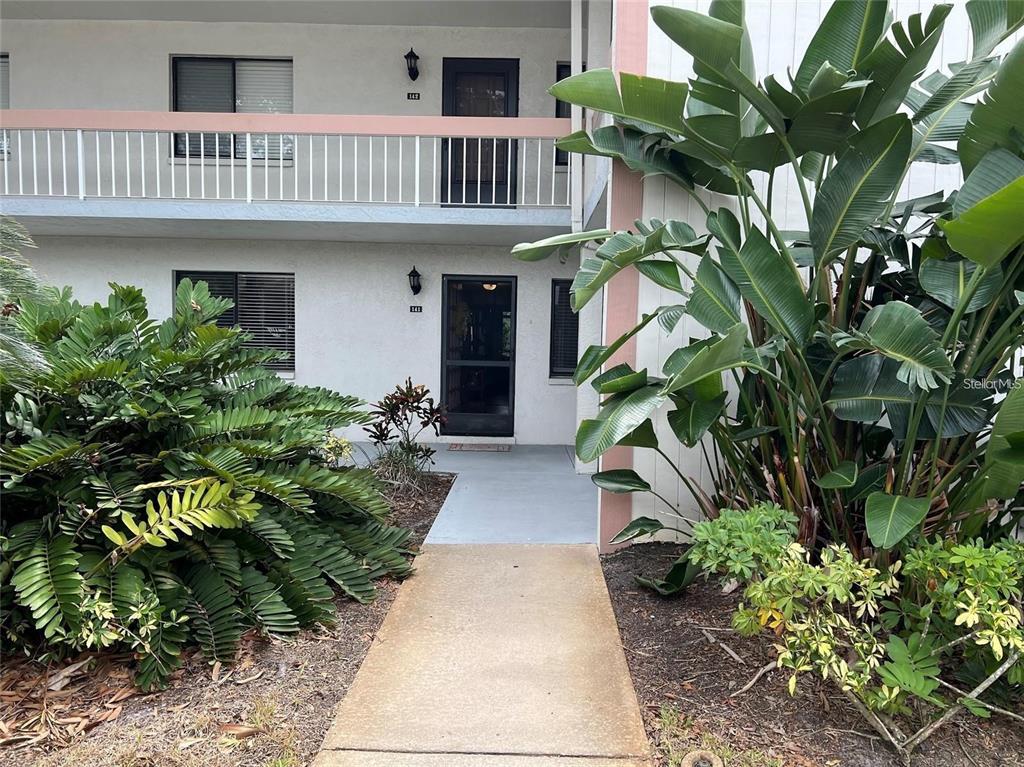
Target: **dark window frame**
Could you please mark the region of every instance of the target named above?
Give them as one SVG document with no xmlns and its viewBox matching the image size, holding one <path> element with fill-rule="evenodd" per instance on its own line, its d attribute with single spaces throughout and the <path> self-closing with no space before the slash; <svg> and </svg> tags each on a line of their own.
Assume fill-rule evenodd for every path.
<svg viewBox="0 0 1024 767">
<path fill-rule="evenodd" d="M 183 112 L 179 107 L 179 78 L 178 67 L 180 62 L 226 62 L 231 64 L 231 111 L 224 114 L 237 113 L 238 94 L 237 89 L 237 65 L 240 61 L 253 62 L 286 62 L 291 64 L 294 77 L 294 59 L 290 57 L 240 56 L 184 55 L 174 54 L 170 56 L 171 82 L 170 107 L 172 112 Z M 231 160 L 245 159 L 245 151 L 239 147 L 239 135 L 229 133 L 230 150 L 226 153 L 221 153 L 215 141 L 203 147 L 204 153 L 199 154 L 200 146 L 190 146 L 188 155 L 178 137 L 195 133 L 210 133 L 206 131 L 189 131 L 174 134 L 172 145 L 173 157 L 183 159 L 204 157 L 218 157 Z M 269 157 L 273 160 L 279 160 L 279 157 Z M 286 157 L 290 162 L 294 157 Z M 294 101 L 294 87 L 292 95 Z"/>
<path fill-rule="evenodd" d="M 230 275 L 232 287 L 230 295 L 220 292 L 210 291 L 213 296 L 230 298 L 233 303 L 232 309 L 218 317 L 215 322 L 218 326 L 225 327 L 240 326 L 239 317 L 240 313 L 239 298 L 239 278 L 246 275 L 257 275 L 263 277 L 284 277 L 291 278 L 292 288 L 292 313 L 290 325 L 291 358 L 270 363 L 266 367 L 277 372 L 294 373 L 296 360 L 295 325 L 296 303 L 294 298 L 295 280 L 295 272 L 272 272 L 240 271 L 208 269 L 174 269 L 172 275 L 172 302 L 178 286 L 183 279 L 188 278 L 194 282 L 203 281 L 209 283 L 205 276 L 216 275 L 222 278 Z M 274 348 L 272 347 L 253 345 L 253 348 Z"/>
<path fill-rule="evenodd" d="M 568 302 L 573 279 L 554 278 L 551 284 L 551 302 L 549 336 L 549 379 L 560 379 L 573 378 L 578 362 L 579 326 L 579 317 L 577 313 L 572 311 L 571 304 L 567 303 L 566 307 L 570 313 L 574 329 L 575 343 L 571 345 L 573 361 L 569 368 L 565 361 L 556 359 L 556 332 L 559 327 L 556 322 L 558 311 L 559 288 L 563 287 L 567 302 Z"/>
</svg>

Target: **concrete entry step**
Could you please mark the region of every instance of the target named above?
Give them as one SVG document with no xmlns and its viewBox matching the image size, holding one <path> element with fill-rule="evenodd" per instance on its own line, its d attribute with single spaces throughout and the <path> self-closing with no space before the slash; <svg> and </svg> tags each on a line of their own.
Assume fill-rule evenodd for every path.
<svg viewBox="0 0 1024 767">
<path fill-rule="evenodd" d="M 649 762 L 645 760 L 625 758 L 500 755 L 460 754 L 413 754 L 389 752 L 347 751 L 323 751 L 315 761 L 312 767 L 648 767 Z"/>
<path fill-rule="evenodd" d="M 427 545 L 416 561 L 416 573 L 404 584 L 342 705 L 316 763 L 318 767 L 388 764 L 397 767 L 473 766 L 490 767 L 632 767 L 646 763 L 648 745 L 595 547 L 590 545 Z"/>
</svg>

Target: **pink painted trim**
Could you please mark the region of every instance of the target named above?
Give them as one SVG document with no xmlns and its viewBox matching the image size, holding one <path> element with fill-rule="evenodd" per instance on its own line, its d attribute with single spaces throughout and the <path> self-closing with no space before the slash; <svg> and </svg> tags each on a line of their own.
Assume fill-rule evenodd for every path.
<svg viewBox="0 0 1024 767">
<path fill-rule="evenodd" d="M 615 71 L 645 74 L 647 70 L 649 0 L 615 0 L 613 64 Z M 634 269 L 617 274 L 606 287 L 606 296 L 604 337 L 606 344 L 619 337 L 635 325 L 638 319 L 639 297 L 639 275 Z M 621 161 L 614 161 L 610 188 L 609 225 L 614 230 L 631 229 L 634 221 L 642 215 L 643 199 L 643 183 L 641 175 L 631 172 Z M 615 534 L 631 521 L 633 515 L 632 498 L 629 494 L 614 494 L 601 490 L 599 530 L 599 547 L 601 551 L 610 551 L 620 547 L 608 543 Z M 601 458 L 602 470 L 633 467 L 633 449 L 625 447 L 614 447 Z M 624 362 L 636 367 L 636 339 L 632 338 L 607 363 L 608 368 Z"/>
<path fill-rule="evenodd" d="M 447 116 L 263 114 L 41 109 L 26 110 L 0 110 L 0 127 L 11 129 L 39 129 L 139 131 L 181 131 L 367 135 L 372 136 L 440 136 L 496 138 L 558 138 L 571 132 L 570 119 L 538 117 L 503 118 Z"/>
</svg>

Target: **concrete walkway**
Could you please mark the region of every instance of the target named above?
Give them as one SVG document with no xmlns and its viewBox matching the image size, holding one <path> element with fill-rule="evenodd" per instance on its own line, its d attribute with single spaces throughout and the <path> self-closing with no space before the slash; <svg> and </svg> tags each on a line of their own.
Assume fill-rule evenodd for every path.
<svg viewBox="0 0 1024 767">
<path fill-rule="evenodd" d="M 314 767 L 647 767 L 648 744 L 596 549 L 596 491 L 588 477 L 576 475 L 569 448 L 515 445 L 509 453 L 438 451 L 436 470 L 458 472 L 458 477 L 415 563 L 416 573 L 402 586 L 327 735 Z"/>
<path fill-rule="evenodd" d="M 597 543 L 597 490 L 588 476 L 576 474 L 571 446 L 513 445 L 510 452 L 448 451 L 446 445 L 437 445 L 435 471 L 458 473 L 458 477 L 427 538 L 426 543 Z"/>
<path fill-rule="evenodd" d="M 427 545 L 416 561 L 416 573 L 402 588 L 335 719 L 314 767 L 642 767 L 649 749 L 596 551 L 591 545 Z"/>
</svg>

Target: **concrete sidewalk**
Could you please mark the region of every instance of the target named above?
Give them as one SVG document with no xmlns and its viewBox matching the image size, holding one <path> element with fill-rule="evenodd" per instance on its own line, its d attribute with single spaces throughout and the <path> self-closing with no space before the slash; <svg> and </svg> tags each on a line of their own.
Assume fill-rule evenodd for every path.
<svg viewBox="0 0 1024 767">
<path fill-rule="evenodd" d="M 597 543 L 597 490 L 589 476 L 576 474 L 572 450 L 570 446 L 513 445 L 509 452 L 448 451 L 446 445 L 436 445 L 435 471 L 457 473 L 457 479 L 427 538 L 427 543 Z"/>
<path fill-rule="evenodd" d="M 339 711 L 314 767 L 641 767 L 647 764 L 648 745 L 595 546 L 589 545 L 427 545 L 416 561 L 416 573 L 401 590 Z"/>
</svg>

